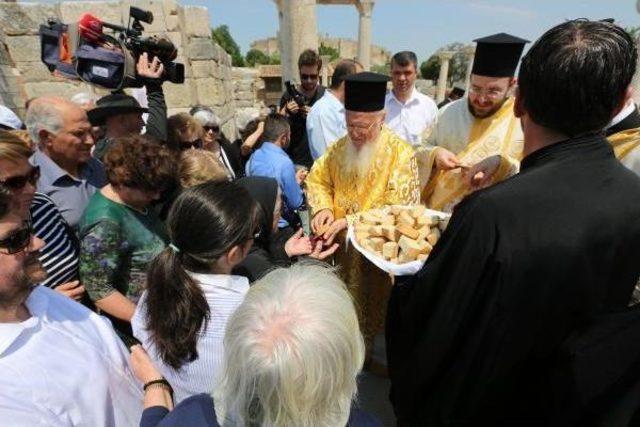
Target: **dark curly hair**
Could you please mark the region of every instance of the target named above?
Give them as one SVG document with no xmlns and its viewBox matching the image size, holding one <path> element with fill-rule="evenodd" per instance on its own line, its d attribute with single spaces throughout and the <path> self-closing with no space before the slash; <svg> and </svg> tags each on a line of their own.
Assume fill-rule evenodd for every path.
<svg viewBox="0 0 640 427">
<path fill-rule="evenodd" d="M 109 183 L 115 186 L 125 186 L 151 192 L 168 190 L 175 187 L 177 179 L 177 163 L 171 150 L 152 138 L 142 135 L 134 135 L 115 139 L 104 157 L 104 165 Z"/>
</svg>

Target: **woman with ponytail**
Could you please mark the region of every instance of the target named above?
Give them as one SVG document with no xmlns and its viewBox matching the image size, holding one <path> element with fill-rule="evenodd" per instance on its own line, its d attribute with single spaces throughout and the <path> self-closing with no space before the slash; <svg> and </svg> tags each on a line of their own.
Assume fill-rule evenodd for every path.
<svg viewBox="0 0 640 427">
<path fill-rule="evenodd" d="M 249 281 L 243 277 L 231 275 L 231 270 L 244 259 L 259 233 L 257 205 L 246 190 L 231 182 L 210 182 L 186 189 L 175 201 L 169 213 L 167 223 L 170 245 L 153 260 L 148 270 L 147 287 L 136 310 L 132 323 L 134 334 L 159 366 L 162 373 L 174 389 L 176 403 L 191 395 L 212 390 L 217 383 L 223 351 L 223 338 L 227 320 L 244 298 L 249 288 Z"/>
</svg>

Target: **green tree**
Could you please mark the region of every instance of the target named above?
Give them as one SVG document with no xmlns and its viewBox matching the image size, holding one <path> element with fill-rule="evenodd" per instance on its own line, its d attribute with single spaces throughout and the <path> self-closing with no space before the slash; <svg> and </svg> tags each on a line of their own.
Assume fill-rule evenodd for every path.
<svg viewBox="0 0 640 427">
<path fill-rule="evenodd" d="M 232 58 L 232 65 L 238 67 L 244 66 L 244 59 L 242 55 L 239 47 L 231 35 L 229 29 L 228 25 L 221 25 L 212 30 L 212 37 Z"/>
<path fill-rule="evenodd" d="M 625 30 L 634 41 L 637 40 L 637 39 L 640 34 L 640 27 L 629 27 L 625 28 Z"/>
<path fill-rule="evenodd" d="M 269 64 L 274 65 L 280 65 L 281 63 L 281 58 L 279 53 L 275 52 L 269 58 Z"/>
<path fill-rule="evenodd" d="M 320 56 L 326 55 L 330 56 L 330 62 L 335 60 L 339 58 L 340 56 L 340 52 L 336 48 L 329 46 L 327 46 L 321 43 L 320 47 L 319 47 L 318 51 Z"/>
<path fill-rule="evenodd" d="M 370 67 L 372 72 L 373 72 L 386 75 L 390 75 L 390 63 L 385 63 L 387 64 L 381 64 L 373 65 Z"/>
<path fill-rule="evenodd" d="M 429 59 L 423 62 L 420 66 L 420 73 L 423 79 L 430 80 L 437 80 L 439 73 L 440 61 L 437 55 L 432 55 Z"/>
<path fill-rule="evenodd" d="M 252 49 L 247 52 L 245 59 L 245 63 L 249 66 L 253 67 L 258 64 L 258 65 L 263 64 L 271 64 L 271 58 L 261 51 L 257 49 Z"/>
</svg>

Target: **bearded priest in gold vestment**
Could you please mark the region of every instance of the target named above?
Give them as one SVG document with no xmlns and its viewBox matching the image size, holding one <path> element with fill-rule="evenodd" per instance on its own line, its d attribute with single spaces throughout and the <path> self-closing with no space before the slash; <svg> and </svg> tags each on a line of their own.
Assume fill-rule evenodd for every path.
<svg viewBox="0 0 640 427">
<path fill-rule="evenodd" d="M 314 164 L 306 180 L 308 203 L 312 212 L 312 229 L 316 235 L 322 235 L 328 244 L 343 237 L 348 226 L 360 212 L 381 207 L 388 204 L 410 205 L 419 203 L 419 184 L 414 149 L 410 144 L 402 140 L 384 126 L 384 104 L 388 77 L 379 74 L 366 72 L 348 76 L 345 80 L 345 110 L 348 134 L 336 142 Z M 340 274 L 354 298 L 359 315 L 360 324 L 369 352 L 374 335 L 382 331 L 387 302 L 391 286 L 391 278 L 368 261 L 349 245 L 343 245 L 335 255 Z"/>
<path fill-rule="evenodd" d="M 501 33 L 475 40 L 477 44 L 468 95 L 447 105 L 440 111 L 437 123 L 428 141 L 430 146 L 417 152 L 422 188 L 422 198 L 426 205 L 432 209 L 449 211 L 474 189 L 471 178 L 486 168 L 497 169 L 490 182 L 484 182 L 482 175 L 478 177 L 476 185 L 488 185 L 504 179 L 518 172 L 523 146 L 523 136 L 519 120 L 514 115 L 511 93 L 515 84 L 514 75 L 527 40 Z"/>
</svg>

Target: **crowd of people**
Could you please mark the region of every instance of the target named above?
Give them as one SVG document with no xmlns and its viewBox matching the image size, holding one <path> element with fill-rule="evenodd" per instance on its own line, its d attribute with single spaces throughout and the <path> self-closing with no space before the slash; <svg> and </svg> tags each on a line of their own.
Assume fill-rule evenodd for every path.
<svg viewBox="0 0 640 427">
<path fill-rule="evenodd" d="M 412 51 L 397 52 L 391 59 L 390 76 L 367 72 L 355 59 L 338 60 L 328 89 L 318 83 L 323 62 L 317 52 L 307 49 L 299 57 L 300 84 L 294 97 L 288 90 L 269 115 L 244 117 L 237 138 L 228 139 L 213 108 L 203 105 L 169 117 L 161 83 L 162 63 L 142 54 L 136 70 L 146 89 L 148 108 L 126 93 L 30 99 L 24 120 L 0 105 L 0 421 L 6 426 L 381 426 L 358 405 L 358 377 L 363 368 L 391 379 L 390 400 L 399 426 L 489 425 L 631 426 L 640 424 L 640 152 L 640 116 L 630 87 L 638 58 L 635 42 L 612 21 L 569 20 L 545 32 L 522 57 L 527 40 L 502 33 L 478 39 L 468 94 L 455 87 L 440 106 L 416 89 L 417 57 Z M 453 215 L 422 269 L 413 276 L 392 277 L 371 263 L 344 239 L 346 232 L 362 212 L 385 205 L 421 205 Z M 374 340 L 384 336 L 387 360 L 373 358 Z"/>
</svg>

